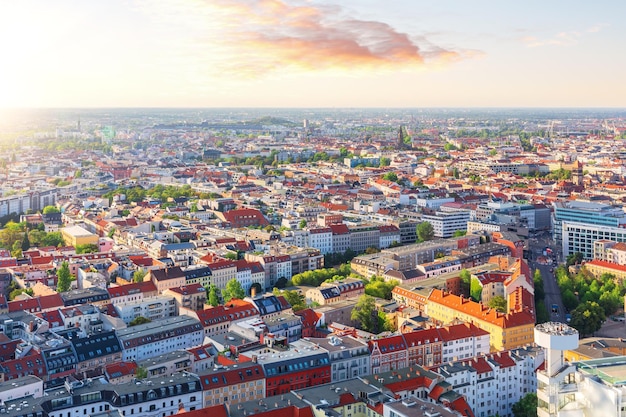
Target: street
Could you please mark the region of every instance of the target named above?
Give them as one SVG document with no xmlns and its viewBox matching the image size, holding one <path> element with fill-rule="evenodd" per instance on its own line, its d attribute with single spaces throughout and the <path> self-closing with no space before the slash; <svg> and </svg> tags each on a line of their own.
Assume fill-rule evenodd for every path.
<svg viewBox="0 0 626 417">
<path fill-rule="evenodd" d="M 529 239 L 529 258 L 528 262 L 533 272 L 537 268 L 542 275 L 545 295 L 544 302 L 550 316 L 551 321 L 566 323 L 565 316 L 566 312 L 563 304 L 561 295 L 554 272 L 556 265 L 553 264 L 553 257 L 549 255 L 545 258 L 541 252 L 547 247 L 555 249 L 552 241 L 550 237 L 546 236 L 542 237 Z M 557 306 L 556 312 L 551 311 L 553 304 Z"/>
</svg>

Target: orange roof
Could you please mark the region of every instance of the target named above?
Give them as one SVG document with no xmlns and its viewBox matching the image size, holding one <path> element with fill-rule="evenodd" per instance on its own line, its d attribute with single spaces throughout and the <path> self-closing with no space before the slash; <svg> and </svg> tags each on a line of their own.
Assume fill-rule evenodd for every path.
<svg viewBox="0 0 626 417">
<path fill-rule="evenodd" d="M 516 312 L 500 313 L 495 310 L 466 298 L 449 293 L 439 289 L 433 289 L 428 297 L 428 302 L 439 304 L 464 313 L 477 319 L 483 321 L 496 325 L 502 328 L 508 328 L 521 326 L 535 323 L 535 319 L 532 313 L 525 310 Z"/>
<path fill-rule="evenodd" d="M 585 263 L 585 265 L 597 266 L 603 268 L 616 270 L 617 271 L 626 272 L 626 265 L 622 265 L 606 261 L 598 260 L 593 260 Z"/>
</svg>

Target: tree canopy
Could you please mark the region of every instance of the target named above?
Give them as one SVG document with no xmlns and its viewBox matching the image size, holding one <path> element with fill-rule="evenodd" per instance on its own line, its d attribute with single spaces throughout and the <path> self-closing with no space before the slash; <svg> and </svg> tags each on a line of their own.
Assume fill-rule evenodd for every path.
<svg viewBox="0 0 626 417">
<path fill-rule="evenodd" d="M 538 401 L 536 393 L 530 393 L 519 399 L 521 400 L 514 404 L 511 409 L 515 417 L 537 417 L 537 411 Z"/>
<path fill-rule="evenodd" d="M 43 214 L 60 213 L 60 211 L 57 207 L 52 205 L 47 205 L 49 206 L 45 206 L 42 211 Z"/>
<path fill-rule="evenodd" d="M 606 318 L 603 308 L 596 302 L 587 301 L 581 304 L 573 310 L 571 312 L 571 318 L 570 325 L 579 331 L 582 336 L 589 335 L 600 329 Z"/>
<path fill-rule="evenodd" d="M 57 271 L 57 292 L 62 293 L 60 292 L 65 292 L 69 290 L 71 286 L 71 274 L 69 268 L 69 264 L 64 261 L 61 265 Z"/>
<path fill-rule="evenodd" d="M 434 238 L 434 228 L 430 222 L 420 222 L 416 227 L 416 232 L 419 242 L 423 242 L 431 240 Z"/>
<path fill-rule="evenodd" d="M 502 296 L 498 295 L 491 298 L 487 304 L 487 306 L 494 309 L 499 312 L 505 313 L 507 310 L 507 303 L 506 299 Z"/>
<path fill-rule="evenodd" d="M 208 289 L 208 296 L 207 303 L 212 306 L 215 307 L 219 305 L 219 299 L 217 286 L 214 284 L 210 284 L 209 288 Z"/>
<path fill-rule="evenodd" d="M 149 323 L 151 322 L 151 320 L 145 317 L 141 316 L 138 316 L 132 320 L 128 325 L 130 327 L 131 327 L 142 324 Z"/>
<path fill-rule="evenodd" d="M 368 295 L 362 295 L 358 300 L 354 308 L 351 313 L 351 320 L 358 322 L 363 330 L 370 332 L 374 332 L 377 330 L 378 322 L 374 298 Z"/>
<path fill-rule="evenodd" d="M 245 292 L 240 282 L 236 278 L 232 278 L 232 279 L 228 281 L 225 288 L 222 292 L 223 298 L 226 303 L 232 299 L 241 299 L 245 298 Z"/>
</svg>

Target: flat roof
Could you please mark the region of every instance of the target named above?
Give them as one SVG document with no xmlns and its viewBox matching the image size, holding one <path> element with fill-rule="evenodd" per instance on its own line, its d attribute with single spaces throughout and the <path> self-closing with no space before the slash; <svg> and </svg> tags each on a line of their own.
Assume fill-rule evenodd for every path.
<svg viewBox="0 0 626 417">
<path fill-rule="evenodd" d="M 612 385 L 626 385 L 626 356 L 616 356 L 618 357 L 595 359 L 578 362 L 578 370 L 585 373 L 596 376 L 606 383 Z"/>
</svg>

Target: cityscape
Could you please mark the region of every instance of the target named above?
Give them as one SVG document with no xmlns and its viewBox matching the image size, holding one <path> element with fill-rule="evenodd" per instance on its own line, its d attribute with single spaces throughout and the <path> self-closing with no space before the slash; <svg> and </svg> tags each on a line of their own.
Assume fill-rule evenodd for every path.
<svg viewBox="0 0 626 417">
<path fill-rule="evenodd" d="M 267 0 L 118 0 L 95 2 L 29 0 L 0 5 L 0 167 L 0 417 L 169 417 L 527 417 L 626 417 L 626 97 L 621 72 L 624 4 L 594 5 L 580 1 L 497 5 L 485 2 L 429 4 L 402 0 L 386 6 L 373 1 Z"/>
</svg>

